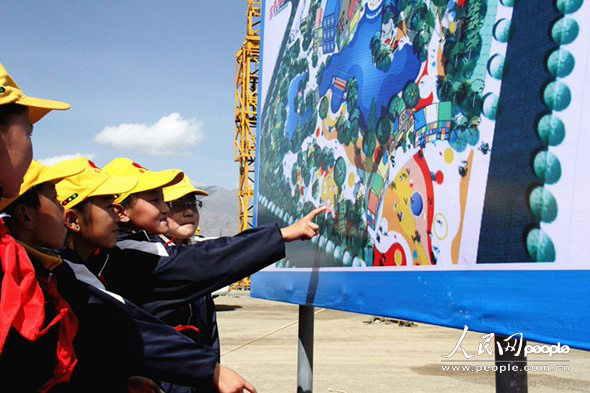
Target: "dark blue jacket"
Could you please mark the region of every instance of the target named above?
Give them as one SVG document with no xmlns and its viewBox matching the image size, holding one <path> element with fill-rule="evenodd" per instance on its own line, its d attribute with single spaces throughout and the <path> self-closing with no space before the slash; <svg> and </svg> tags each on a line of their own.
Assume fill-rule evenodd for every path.
<svg viewBox="0 0 590 393">
<path fill-rule="evenodd" d="M 79 329 L 75 344 L 79 363 L 72 380 L 73 391 L 115 391 L 129 375 L 141 375 L 157 380 L 183 385 L 199 387 L 206 391 L 210 390 L 217 358 L 216 352 L 195 342 L 127 300 L 100 288 L 100 283 L 89 285 L 90 280 L 81 276 L 79 271 L 85 269 L 83 260 L 72 250 L 62 250 L 62 255 L 69 263 L 63 263 L 52 272 L 59 280 L 59 291 L 71 305 L 79 319 Z M 88 272 L 89 278 L 95 278 Z"/>
<path fill-rule="evenodd" d="M 232 237 L 223 237 L 167 250 L 156 237 L 150 237 L 144 231 L 123 235 L 115 248 L 94 258 L 88 266 L 92 272 L 103 278 L 107 289 L 120 294 L 162 320 L 173 319 L 179 305 L 203 296 L 239 280 L 285 257 L 285 247 L 279 227 L 273 224 L 251 229 Z"/>
<path fill-rule="evenodd" d="M 173 326 L 195 327 L 198 331 L 187 329 L 183 330 L 184 334 L 190 337 L 197 342 L 210 347 L 218 353 L 218 361 L 220 361 L 220 344 L 215 305 L 210 293 L 176 306 L 175 312 L 166 316 L 165 322 Z M 166 248 L 169 254 L 174 253 L 174 248 L 189 246 L 198 241 L 206 241 L 214 239 L 194 238 L 189 240 L 191 243 L 183 243 L 178 245 L 170 241 L 165 236 L 159 236 L 158 239 Z"/>
</svg>

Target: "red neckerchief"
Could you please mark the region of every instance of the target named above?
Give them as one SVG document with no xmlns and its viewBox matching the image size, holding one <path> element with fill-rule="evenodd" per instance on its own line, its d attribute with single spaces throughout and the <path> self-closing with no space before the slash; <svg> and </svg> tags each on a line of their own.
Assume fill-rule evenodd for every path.
<svg viewBox="0 0 590 393">
<path fill-rule="evenodd" d="M 46 392 L 56 385 L 69 380 L 77 363 L 77 359 L 74 351 L 73 343 L 78 327 L 78 321 L 69 305 L 57 292 L 57 285 L 54 277 L 41 283 L 51 298 L 58 314 L 46 327 L 42 329 L 45 318 L 45 298 L 35 274 L 35 270 L 24 247 L 16 242 L 9 233 L 0 217 L 0 259 L 4 276 L 1 283 L 0 302 L 0 355 L 11 327 L 28 340 L 35 341 L 45 334 L 55 324 L 60 323 L 56 355 L 57 361 L 53 378 L 41 388 L 41 392 Z"/>
</svg>

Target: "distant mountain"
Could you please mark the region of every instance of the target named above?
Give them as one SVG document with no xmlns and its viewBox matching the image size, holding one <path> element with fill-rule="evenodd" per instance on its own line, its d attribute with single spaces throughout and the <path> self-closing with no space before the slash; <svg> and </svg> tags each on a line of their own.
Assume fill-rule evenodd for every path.
<svg viewBox="0 0 590 393">
<path fill-rule="evenodd" d="M 200 212 L 200 221 L 201 235 L 207 237 L 232 236 L 238 232 L 238 190 L 228 190 L 217 186 L 201 187 L 200 188 L 208 192 L 210 196 L 202 197 L 204 205 Z"/>
</svg>

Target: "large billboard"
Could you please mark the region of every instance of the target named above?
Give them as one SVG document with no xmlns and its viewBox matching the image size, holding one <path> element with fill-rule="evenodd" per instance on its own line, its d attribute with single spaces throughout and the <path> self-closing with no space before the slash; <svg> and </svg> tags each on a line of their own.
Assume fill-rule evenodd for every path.
<svg viewBox="0 0 590 393">
<path fill-rule="evenodd" d="M 417 320 L 462 328 L 469 321 L 472 328 L 509 334 L 511 327 L 527 328 L 529 338 L 547 341 L 563 337 L 575 345 L 588 348 L 588 328 L 580 326 L 561 333 L 554 330 L 562 317 L 544 324 L 535 313 L 566 308 L 576 310 L 577 325 L 589 326 L 590 259 L 584 246 L 590 215 L 585 203 L 590 195 L 590 145 L 586 134 L 590 129 L 590 95 L 583 95 L 590 87 L 590 25 L 590 4 L 581 0 L 532 2 L 505 0 L 278 0 L 264 2 L 257 164 L 256 223 L 276 222 L 285 226 L 319 206 L 329 205 L 330 211 L 318 219 L 322 233 L 310 243 L 289 244 L 287 258 L 254 277 L 253 296 Z M 473 320 L 473 315 L 491 313 L 492 321 Z"/>
</svg>

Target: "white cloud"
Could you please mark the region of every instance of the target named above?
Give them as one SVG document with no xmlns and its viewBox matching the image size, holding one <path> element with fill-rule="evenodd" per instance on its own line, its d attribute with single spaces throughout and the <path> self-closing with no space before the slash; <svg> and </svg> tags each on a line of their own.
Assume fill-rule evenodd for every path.
<svg viewBox="0 0 590 393">
<path fill-rule="evenodd" d="M 47 158 L 37 160 L 46 166 L 50 166 L 63 161 L 75 158 L 78 158 L 83 157 L 91 160 L 94 158 L 94 154 L 76 153 L 75 154 L 63 155 L 55 156 Z"/>
<path fill-rule="evenodd" d="M 185 120 L 177 113 L 171 113 L 170 115 L 162 117 L 155 123 L 151 125 L 139 124 L 122 124 L 118 126 L 105 128 L 93 137 L 96 143 L 107 145 L 119 150 L 133 150 L 158 155 L 167 155 L 187 152 L 187 148 L 200 144 L 204 138 L 203 123 L 193 118 Z"/>
</svg>

